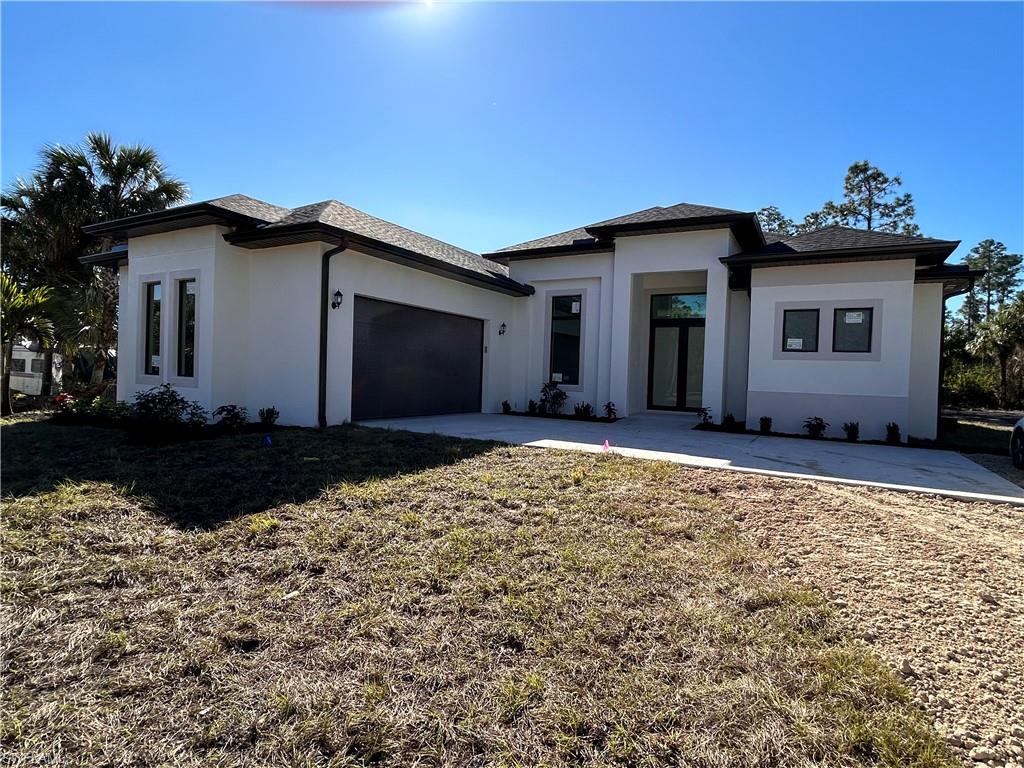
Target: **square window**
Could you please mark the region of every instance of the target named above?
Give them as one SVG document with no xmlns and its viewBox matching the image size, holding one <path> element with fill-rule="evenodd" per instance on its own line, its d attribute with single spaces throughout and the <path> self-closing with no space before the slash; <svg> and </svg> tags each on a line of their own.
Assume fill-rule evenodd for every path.
<svg viewBox="0 0 1024 768">
<path fill-rule="evenodd" d="M 13 358 L 11 361 L 11 368 L 12 372 L 17 373 L 25 373 L 26 371 L 25 358 Z"/>
<path fill-rule="evenodd" d="M 817 352 L 818 344 L 819 309 L 797 309 L 795 310 L 784 310 L 782 344 L 782 351 L 789 352 Z"/>
<path fill-rule="evenodd" d="M 867 353 L 871 352 L 873 313 L 872 308 L 836 308 L 834 312 L 833 339 L 833 352 Z"/>
<path fill-rule="evenodd" d="M 30 364 L 32 373 L 40 374 L 43 373 L 45 360 L 38 358 L 32 359 Z"/>
<path fill-rule="evenodd" d="M 552 296 L 551 312 L 550 359 L 549 380 L 562 385 L 579 385 L 581 338 L 582 295 Z"/>
</svg>

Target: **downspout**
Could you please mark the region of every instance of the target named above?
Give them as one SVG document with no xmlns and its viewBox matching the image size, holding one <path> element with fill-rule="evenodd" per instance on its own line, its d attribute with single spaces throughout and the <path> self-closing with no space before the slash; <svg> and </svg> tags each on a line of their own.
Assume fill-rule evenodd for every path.
<svg viewBox="0 0 1024 768">
<path fill-rule="evenodd" d="M 326 409 L 327 399 L 327 365 L 328 343 L 328 313 L 330 308 L 329 283 L 330 259 L 336 254 L 346 250 L 348 244 L 343 241 L 336 247 L 325 251 L 322 255 L 321 280 L 319 346 L 318 375 L 318 426 L 321 430 L 327 427 Z"/>
</svg>

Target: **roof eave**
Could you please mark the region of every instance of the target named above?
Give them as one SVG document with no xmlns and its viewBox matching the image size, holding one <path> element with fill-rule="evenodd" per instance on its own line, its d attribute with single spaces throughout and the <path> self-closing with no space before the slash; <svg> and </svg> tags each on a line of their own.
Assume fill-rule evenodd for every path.
<svg viewBox="0 0 1024 768">
<path fill-rule="evenodd" d="M 346 244 L 349 248 L 380 258 L 451 279 L 513 296 L 526 296 L 534 293 L 533 287 L 502 276 L 484 274 L 403 248 L 323 223 L 303 223 L 276 227 L 271 231 L 260 229 L 224 234 L 225 240 L 233 245 L 246 248 L 257 249 L 307 242 L 325 242 L 333 244 Z"/>
<path fill-rule="evenodd" d="M 80 256 L 78 260 L 82 265 L 91 266 L 108 267 L 117 269 L 128 264 L 128 251 L 127 247 L 116 247 L 106 251 L 99 253 Z"/>
<path fill-rule="evenodd" d="M 763 254 L 755 253 L 750 254 L 740 253 L 720 258 L 721 263 L 730 266 L 770 267 L 777 266 L 794 266 L 827 263 L 905 259 L 913 258 L 920 265 L 939 265 L 959 246 L 960 241 L 943 241 L 938 243 L 877 247 L 865 247 L 782 253 Z"/>
<path fill-rule="evenodd" d="M 119 239 L 201 226 L 215 225 L 242 226 L 263 223 L 261 219 L 234 212 L 204 202 L 99 222 L 82 227 L 82 231 L 91 236 L 109 235 Z"/>
<path fill-rule="evenodd" d="M 584 255 L 596 253 L 609 253 L 614 251 L 614 245 L 610 242 L 598 242 L 590 244 L 575 243 L 562 245 L 520 249 L 511 251 L 499 251 L 480 254 L 486 258 L 503 263 L 515 260 L 531 259 L 573 255 Z"/>
<path fill-rule="evenodd" d="M 730 229 L 743 248 L 762 247 L 766 244 L 755 213 L 741 213 L 671 219 L 654 222 L 642 222 L 584 227 L 585 231 L 598 239 L 608 239 L 618 236 L 636 236 L 652 234 L 665 234 L 676 232 L 726 228 Z"/>
</svg>

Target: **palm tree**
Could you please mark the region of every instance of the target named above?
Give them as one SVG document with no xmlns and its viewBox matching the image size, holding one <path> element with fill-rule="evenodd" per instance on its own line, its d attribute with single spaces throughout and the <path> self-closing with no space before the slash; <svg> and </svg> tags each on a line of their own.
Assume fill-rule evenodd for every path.
<svg viewBox="0 0 1024 768">
<path fill-rule="evenodd" d="M 976 336 L 968 345 L 968 350 L 973 354 L 994 360 L 998 363 L 1000 370 L 1000 405 L 1005 408 L 1008 403 L 1008 377 L 1011 359 L 1018 350 L 1024 346 L 1024 292 L 1020 292 L 1013 301 L 1004 304 L 989 317 L 978 325 Z"/>
<path fill-rule="evenodd" d="M 11 413 L 10 379 L 14 345 L 23 338 L 31 338 L 44 343 L 53 343 L 53 326 L 49 316 L 51 297 L 49 288 L 43 287 L 23 289 L 6 273 L 0 272 L 0 342 L 2 346 L 2 376 L 0 380 L 0 414 L 7 415 Z"/>
<path fill-rule="evenodd" d="M 41 150 L 40 165 L 29 180 L 18 179 L 2 196 L 3 217 L 2 238 L 3 268 L 26 285 L 53 285 L 55 301 L 67 305 L 60 314 L 66 318 L 78 312 L 93 316 L 88 325 L 104 332 L 85 334 L 73 330 L 75 325 L 61 325 L 60 332 L 72 329 L 70 337 L 61 339 L 62 346 L 80 350 L 73 341 L 91 339 L 83 345 L 96 352 L 92 381 L 102 381 L 108 351 L 116 342 L 116 280 L 103 269 L 82 267 L 79 256 L 109 248 L 111 242 L 94 243 L 81 231 L 84 224 L 164 209 L 187 199 L 187 185 L 169 174 L 153 149 L 142 145 L 116 145 L 108 134 L 89 133 L 83 145 L 47 145 Z M 98 305 L 104 315 L 96 319 L 93 310 L 80 305 L 82 298 L 99 299 L 94 289 L 101 285 L 105 291 Z M 47 364 L 43 367 L 49 370 L 53 347 L 47 346 Z M 97 280 L 94 271 L 104 276 Z"/>
</svg>

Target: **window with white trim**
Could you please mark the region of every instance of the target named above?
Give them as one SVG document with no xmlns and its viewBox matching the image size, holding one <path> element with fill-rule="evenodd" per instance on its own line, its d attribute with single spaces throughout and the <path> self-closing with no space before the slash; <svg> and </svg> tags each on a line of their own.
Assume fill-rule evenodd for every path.
<svg viewBox="0 0 1024 768">
<path fill-rule="evenodd" d="M 578 385 L 580 381 L 580 372 L 582 313 L 582 294 L 552 296 L 551 303 L 550 356 L 549 380 L 560 385 Z"/>
<path fill-rule="evenodd" d="M 143 355 L 143 372 L 147 375 L 159 375 L 161 370 L 160 346 L 161 294 L 161 282 L 146 282 L 144 286 L 145 315 Z"/>
</svg>

